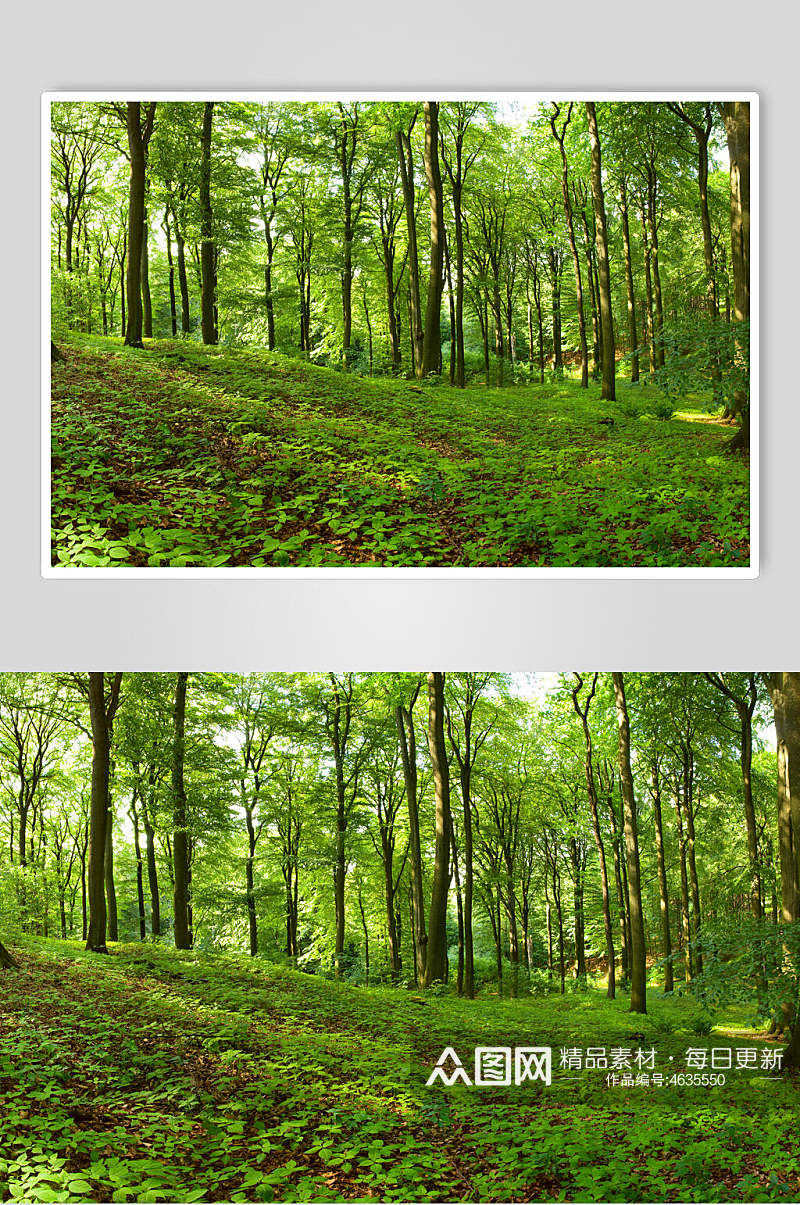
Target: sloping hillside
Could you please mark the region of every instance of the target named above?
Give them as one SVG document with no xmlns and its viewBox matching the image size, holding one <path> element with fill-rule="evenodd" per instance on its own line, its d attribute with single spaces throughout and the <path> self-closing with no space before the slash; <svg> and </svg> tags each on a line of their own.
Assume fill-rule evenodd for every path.
<svg viewBox="0 0 800 1205">
<path fill-rule="evenodd" d="M 110 956 L 87 955 L 73 942 L 29 942 L 17 952 L 23 968 L 0 973 L 0 1199 L 19 1201 L 267 1201 L 271 1200 L 516 1201 L 796 1200 L 800 1186 L 796 1137 L 797 1081 L 763 1072 L 730 1070 L 725 1086 L 705 1085 L 687 1069 L 687 1050 L 723 1047 L 771 1048 L 760 1035 L 710 1024 L 690 1000 L 653 997 L 649 1015 L 631 1017 L 624 997 L 610 1003 L 597 991 L 499 1001 L 487 994 L 472 1002 L 404 990 L 358 988 L 235 956 L 174 952 L 147 944 L 116 946 Z M 426 1080 L 444 1048 L 451 1045 L 471 1070 L 475 1046 L 553 1046 L 552 1085 L 426 1087 Z M 659 1065 L 682 1084 L 606 1086 L 606 1071 L 562 1068 L 563 1055 L 597 1047 L 655 1050 Z"/>
<path fill-rule="evenodd" d="M 748 468 L 739 458 L 722 455 L 731 429 L 704 413 L 700 402 L 674 417 L 656 389 L 620 386 L 618 402 L 606 409 L 596 385 L 582 392 L 573 381 L 499 390 L 364 379 L 265 352 L 161 342 L 140 351 L 124 350 L 113 340 L 91 339 L 66 345 L 66 360 L 53 368 L 53 564 L 76 566 L 513 566 L 746 565 L 748 558 Z"/>
</svg>

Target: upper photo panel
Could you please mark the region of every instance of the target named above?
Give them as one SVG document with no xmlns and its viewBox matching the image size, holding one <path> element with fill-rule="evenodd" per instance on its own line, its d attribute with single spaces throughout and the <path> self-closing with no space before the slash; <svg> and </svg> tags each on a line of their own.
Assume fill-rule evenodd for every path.
<svg viewBox="0 0 800 1205">
<path fill-rule="evenodd" d="M 752 94 L 688 94 L 485 94 L 428 99 L 414 94 L 51 94 L 43 105 L 43 575 L 48 576 L 498 575 L 756 576 L 757 518 L 756 280 L 757 98 Z"/>
</svg>

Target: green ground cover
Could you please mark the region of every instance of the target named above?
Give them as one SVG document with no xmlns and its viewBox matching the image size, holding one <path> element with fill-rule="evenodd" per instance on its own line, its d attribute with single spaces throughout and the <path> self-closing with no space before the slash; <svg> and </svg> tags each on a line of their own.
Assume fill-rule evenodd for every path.
<svg viewBox="0 0 800 1205">
<path fill-rule="evenodd" d="M 117 945 L 109 957 L 86 954 L 77 943 L 30 941 L 17 950 L 23 969 L 0 975 L 0 1199 L 19 1201 L 268 1201 L 272 1200 L 507 1201 L 793 1201 L 800 1191 L 796 1078 L 730 1070 L 724 1086 L 608 1087 L 603 1070 L 559 1071 L 560 1047 L 651 1047 L 670 1072 L 685 1072 L 688 1048 L 780 1048 L 750 1031 L 743 1011 L 710 1019 L 694 1000 L 650 993 L 648 1016 L 630 1015 L 625 997 L 609 1003 L 599 990 L 501 1000 L 486 994 L 471 1002 L 448 995 L 340 984 L 247 958 L 196 952 L 179 954 L 154 945 Z M 425 1086 L 430 1069 L 448 1044 L 469 1064 L 475 1045 L 552 1045 L 554 1083 L 503 1087 Z"/>
<path fill-rule="evenodd" d="M 574 381 L 494 389 L 363 379 L 272 353 L 159 341 L 142 351 L 124 350 L 112 339 L 75 338 L 65 346 L 67 361 L 54 365 L 52 401 L 52 561 L 55 566 L 745 566 L 749 559 L 747 459 L 724 454 L 732 429 L 705 411 L 702 398 L 683 399 L 676 415 L 657 389 L 619 384 L 617 403 L 601 403 L 596 384 L 583 392 Z"/>
</svg>

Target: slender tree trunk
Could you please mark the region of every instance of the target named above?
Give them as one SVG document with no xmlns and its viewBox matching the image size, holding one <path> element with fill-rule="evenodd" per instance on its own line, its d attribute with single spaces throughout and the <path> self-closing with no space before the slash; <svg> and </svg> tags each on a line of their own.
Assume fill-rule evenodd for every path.
<svg viewBox="0 0 800 1205">
<path fill-rule="evenodd" d="M 646 1013 L 646 952 L 641 894 L 636 806 L 630 760 L 630 728 L 624 686 L 624 679 L 621 673 L 612 673 L 619 734 L 619 746 L 618 755 L 621 793 L 623 805 L 627 871 L 628 875 L 628 909 L 631 927 L 631 1012 Z"/>
<path fill-rule="evenodd" d="M 640 373 L 636 316 L 636 303 L 633 278 L 628 205 L 626 180 L 623 176 L 620 182 L 620 205 L 624 255 L 630 345 L 631 349 L 631 384 L 639 383 Z"/>
<path fill-rule="evenodd" d="M 409 707 L 398 706 L 394 709 L 404 775 L 409 821 L 409 838 L 412 920 L 412 933 L 415 955 L 415 972 L 418 982 L 422 983 L 424 977 L 428 939 L 426 931 L 422 891 L 422 869 L 417 791 L 418 783 L 416 756 L 416 740 L 413 719 L 413 704 L 416 698 L 416 692 Z"/>
<path fill-rule="evenodd" d="M 145 207 L 143 217 L 143 223 L 141 253 L 141 285 L 142 305 L 143 337 L 153 338 L 152 315 L 152 303 L 149 280 L 149 224 L 147 208 Z"/>
<path fill-rule="evenodd" d="M 597 126 L 594 102 L 586 101 L 591 147 L 591 178 L 595 215 L 601 325 L 603 346 L 603 366 L 601 395 L 603 399 L 615 400 L 615 343 L 613 325 L 606 217 L 602 177 L 601 148 Z"/>
<path fill-rule="evenodd" d="M 449 339 L 450 345 L 449 370 L 449 382 L 451 386 L 455 385 L 456 379 L 457 346 L 456 329 L 456 309 L 451 268 L 449 244 L 449 240 L 445 238 L 444 247 L 445 271 L 447 284 L 450 325 Z"/>
<path fill-rule="evenodd" d="M 656 197 L 657 184 L 653 173 L 648 192 L 648 214 L 650 237 L 651 264 L 655 313 L 655 355 L 657 367 L 663 367 L 665 362 L 665 352 L 662 334 L 663 326 L 663 301 L 660 269 L 658 235 L 658 223 Z"/>
<path fill-rule="evenodd" d="M 456 248 L 456 369 L 455 384 L 460 388 L 465 387 L 465 351 L 464 328 L 464 252 L 463 219 L 461 196 L 461 184 L 453 188 L 453 196 Z"/>
<path fill-rule="evenodd" d="M 113 845 L 113 810 L 112 812 L 109 790 L 109 812 L 106 827 L 106 843 L 104 865 L 104 877 L 107 908 L 107 918 L 108 940 L 115 942 L 119 940 L 118 935 L 118 925 L 117 902 L 114 874 Z"/>
<path fill-rule="evenodd" d="M 168 283 L 170 307 L 171 333 L 173 338 L 177 338 L 177 318 L 174 264 L 173 260 L 171 232 L 169 220 L 169 210 L 165 214 L 164 228 L 165 232 L 168 264 Z"/>
<path fill-rule="evenodd" d="M 664 847 L 660 784 L 657 764 L 654 764 L 652 772 L 652 793 L 659 887 L 661 925 L 662 929 L 662 945 L 665 964 L 664 971 L 664 992 L 671 993 L 674 989 L 674 985 L 668 893 Z"/>
<path fill-rule="evenodd" d="M 570 838 L 569 847 L 573 881 L 574 927 L 574 942 L 576 966 L 575 974 L 579 983 L 585 984 L 586 980 L 584 906 L 583 873 L 576 838 Z"/>
<path fill-rule="evenodd" d="M 140 830 L 138 813 L 136 805 L 137 801 L 136 791 L 134 790 L 130 811 L 134 832 L 134 847 L 136 866 L 137 903 L 140 940 L 144 941 L 146 937 L 146 921 L 143 876 L 143 862 L 140 841 Z"/>
<path fill-rule="evenodd" d="M 438 373 L 441 350 L 441 301 L 443 282 L 443 256 L 444 234 L 443 194 L 438 151 L 438 101 L 424 101 L 425 129 L 425 143 L 424 160 L 429 193 L 430 217 L 430 268 L 424 331 L 422 376 Z"/>
<path fill-rule="evenodd" d="M 556 378 L 560 380 L 563 375 L 562 322 L 561 305 L 561 267 L 553 247 L 549 247 L 549 252 L 552 280 L 552 330 L 553 352 L 553 368 Z"/>
<path fill-rule="evenodd" d="M 556 126 L 559 107 L 553 102 L 556 113 L 550 120 L 553 135 L 559 145 L 562 167 L 561 182 L 564 213 L 573 265 L 576 291 L 576 307 L 577 311 L 581 360 L 581 377 L 580 384 L 582 388 L 588 388 L 588 353 L 583 296 L 583 288 L 579 253 L 576 241 L 572 206 L 569 188 L 569 174 L 565 143 L 565 136 L 573 105 L 569 104 L 569 112 L 559 137 Z"/>
<path fill-rule="evenodd" d="M 566 969 L 564 951 L 564 934 L 563 913 L 560 886 L 560 876 L 554 862 L 553 869 L 553 892 L 557 915 L 559 960 L 560 972 L 560 994 L 565 995 Z"/>
<path fill-rule="evenodd" d="M 256 845 L 256 839 L 252 806 L 245 805 L 245 816 L 248 840 L 248 851 L 246 861 L 246 900 L 247 904 L 250 956 L 255 957 L 258 953 L 258 935 L 254 888 L 254 875 L 253 871 Z M 291 947 L 286 952 L 291 955 Z"/>
<path fill-rule="evenodd" d="M 125 345 L 142 348 L 141 272 L 145 206 L 146 170 L 146 155 L 141 124 L 141 101 L 127 102 L 126 113 L 130 168 L 128 225 L 127 290 L 127 325 L 125 329 Z"/>
<path fill-rule="evenodd" d="M 651 251 L 645 210 L 643 206 L 640 212 L 644 257 L 645 293 L 645 311 L 646 339 L 648 347 L 649 375 L 651 383 L 654 381 L 657 364 L 657 357 L 655 337 L 651 265 Z"/>
<path fill-rule="evenodd" d="M 686 845 L 679 785 L 676 781 L 674 792 L 674 803 L 678 838 L 681 886 L 681 934 L 684 957 L 684 977 L 687 984 L 692 981 L 694 969 L 691 940 L 690 925 L 689 894 L 689 884 L 687 866 Z"/>
<path fill-rule="evenodd" d="M 121 674 L 114 675 L 109 704 L 105 698 L 105 675 L 102 671 L 88 674 L 88 695 L 93 747 L 92 764 L 87 896 L 89 912 L 87 939 L 87 950 L 103 953 L 107 953 L 106 934 L 105 860 L 107 840 L 106 833 L 109 820 L 109 785 L 111 737 L 113 718 L 119 694 Z"/>
<path fill-rule="evenodd" d="M 213 231 L 213 215 L 211 197 L 211 158 L 213 114 L 214 102 L 206 102 L 204 106 L 201 139 L 200 187 L 201 259 L 202 291 L 201 302 L 201 327 L 203 344 L 217 344 L 217 333 L 214 315 L 216 296 L 216 261 Z"/>
<path fill-rule="evenodd" d="M 427 674 L 428 692 L 428 745 L 433 771 L 436 814 L 436 831 L 433 876 L 428 929 L 428 945 L 424 976 L 421 986 L 428 987 L 437 980 L 444 981 L 446 964 L 446 925 L 450 862 L 450 829 L 451 823 L 448 761 L 444 735 L 444 673 L 431 672 Z"/>
<path fill-rule="evenodd" d="M 185 240 L 176 218 L 175 223 L 175 230 L 177 253 L 178 283 L 181 300 L 181 335 L 187 335 L 190 331 L 190 305 L 185 254 Z"/>
<path fill-rule="evenodd" d="M 148 883 L 151 905 L 151 934 L 153 938 L 161 936 L 160 907 L 160 898 L 155 849 L 155 833 L 151 818 L 152 808 L 149 812 L 142 797 L 142 812 L 146 843 L 146 857 L 148 877 Z"/>
<path fill-rule="evenodd" d="M 684 749 L 684 786 L 683 801 L 685 806 L 686 846 L 693 919 L 692 928 L 693 939 L 695 946 L 695 967 L 698 974 L 702 974 L 703 964 L 700 936 L 702 917 L 700 904 L 699 885 L 696 862 L 694 815 L 694 793 L 693 789 L 694 771 L 694 763 L 691 748 L 687 745 Z"/>
<path fill-rule="evenodd" d="M 453 832 L 452 843 L 452 868 L 456 891 L 458 942 L 457 967 L 457 994 L 461 997 L 464 993 L 465 945 L 465 931 L 461 881 L 458 860 L 458 853 L 455 843 L 455 836 Z"/>
<path fill-rule="evenodd" d="M 190 949 L 192 945 L 192 935 L 189 914 L 189 886 L 190 880 L 188 819 L 184 775 L 185 743 L 185 715 L 188 672 L 179 672 L 176 678 L 173 719 L 172 786 L 173 816 L 174 910 L 174 936 L 176 949 Z"/>
<path fill-rule="evenodd" d="M 421 313 L 418 248 L 417 243 L 413 162 L 409 132 L 398 131 L 396 137 L 404 200 L 408 237 L 408 247 L 411 349 L 413 367 L 417 379 L 423 376 L 423 346 L 424 340 Z"/>
<path fill-rule="evenodd" d="M 730 162 L 730 195 L 731 263 L 734 289 L 733 314 L 736 322 L 748 322 L 750 317 L 750 115 L 748 101 L 725 102 L 722 107 L 726 130 Z M 731 449 L 749 449 L 749 391 L 739 390 L 734 398 L 732 407 L 740 422 L 739 432 L 731 443 Z M 749 337 L 741 339 L 740 353 L 744 359 L 748 354 Z"/>
</svg>

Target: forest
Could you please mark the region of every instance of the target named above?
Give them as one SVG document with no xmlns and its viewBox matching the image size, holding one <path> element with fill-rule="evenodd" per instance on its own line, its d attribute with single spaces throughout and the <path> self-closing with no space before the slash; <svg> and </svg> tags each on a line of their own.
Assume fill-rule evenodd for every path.
<svg viewBox="0 0 800 1205">
<path fill-rule="evenodd" d="M 546 101 L 506 100 L 50 100 L 51 385 L 51 560 L 53 567 L 220 568 L 422 566 L 746 568 L 749 564 L 750 106 L 748 100 Z"/>
<path fill-rule="evenodd" d="M 0 682 L 0 1198 L 18 1201 L 506 1200 L 792 1201 L 800 1188 L 796 1133 L 800 1020 L 800 673 L 130 673 L 3 673 Z M 552 1058 L 552 1079 L 520 1074 L 519 1049 Z M 514 1079 L 497 1075 L 514 1053 Z"/>
</svg>

